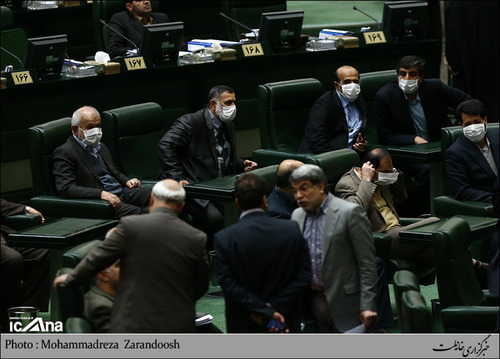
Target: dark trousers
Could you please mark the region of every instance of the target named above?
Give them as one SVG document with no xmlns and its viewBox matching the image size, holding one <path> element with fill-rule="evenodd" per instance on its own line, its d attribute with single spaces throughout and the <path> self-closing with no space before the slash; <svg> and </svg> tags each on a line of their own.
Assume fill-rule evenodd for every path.
<svg viewBox="0 0 500 359">
<path fill-rule="evenodd" d="M 126 215 L 136 214 L 149 213 L 150 194 L 151 196 L 152 187 L 148 186 L 138 188 L 133 188 L 123 187 L 122 192 L 119 197 L 122 202 L 121 208 L 117 210 L 115 214 L 115 218 L 118 219 Z"/>
<path fill-rule="evenodd" d="M 1 245 L 1 314 L 2 332 L 9 332 L 7 309 L 16 306 L 31 306 L 39 308 L 43 312 L 48 311 L 48 305 L 50 293 L 50 257 L 48 249 L 36 248 L 14 248 L 7 245 Z"/>
<path fill-rule="evenodd" d="M 213 249 L 213 235 L 224 227 L 223 204 L 218 203 L 208 202 L 205 207 L 196 200 L 191 199 L 187 199 L 184 211 L 185 212 L 192 216 L 194 221 L 193 226 L 201 230 L 207 234 L 207 249 L 209 250 Z"/>
<path fill-rule="evenodd" d="M 414 186 L 409 185 L 406 187 L 408 196 L 406 203 L 398 207 L 399 215 L 405 217 L 417 217 L 422 214 L 426 214 L 430 213 L 430 185 L 429 174 L 430 168 L 429 164 L 415 163 L 405 164 L 402 169 L 406 176 L 412 177 L 414 180 Z"/>
<path fill-rule="evenodd" d="M 385 265 L 384 261 L 380 258 L 376 256 L 377 274 L 377 290 L 376 294 L 377 308 L 377 320 L 372 328 L 374 330 L 392 327 L 394 323 L 389 291 L 388 285 L 388 281 L 385 270 Z"/>
</svg>

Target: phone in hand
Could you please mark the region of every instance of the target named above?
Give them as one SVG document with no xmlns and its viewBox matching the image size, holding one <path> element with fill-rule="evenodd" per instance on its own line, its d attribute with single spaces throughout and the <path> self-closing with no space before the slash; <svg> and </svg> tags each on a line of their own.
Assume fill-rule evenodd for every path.
<svg viewBox="0 0 500 359">
<path fill-rule="evenodd" d="M 279 332 L 283 333 L 286 329 L 286 325 L 276 320 L 271 318 L 268 323 L 267 326 L 268 329 L 271 329 L 272 327 L 277 328 Z"/>
</svg>

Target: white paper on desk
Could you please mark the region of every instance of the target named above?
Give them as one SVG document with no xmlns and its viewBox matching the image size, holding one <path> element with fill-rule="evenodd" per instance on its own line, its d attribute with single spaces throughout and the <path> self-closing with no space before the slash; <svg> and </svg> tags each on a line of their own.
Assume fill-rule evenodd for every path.
<svg viewBox="0 0 500 359">
<path fill-rule="evenodd" d="M 361 324 L 345 332 L 346 333 L 365 333 L 366 331 L 364 324 Z"/>
</svg>

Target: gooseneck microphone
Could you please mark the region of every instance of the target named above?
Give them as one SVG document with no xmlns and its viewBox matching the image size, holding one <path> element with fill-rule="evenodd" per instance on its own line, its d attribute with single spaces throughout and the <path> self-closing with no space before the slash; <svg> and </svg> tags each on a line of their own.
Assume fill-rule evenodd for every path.
<svg viewBox="0 0 500 359">
<path fill-rule="evenodd" d="M 219 12 L 219 14 L 220 16 L 225 18 L 236 24 L 253 33 L 255 36 L 256 41 L 258 40 L 258 36 L 256 32 L 254 30 L 247 26 L 228 16 L 221 12 Z"/>
<path fill-rule="evenodd" d="M 353 6 L 353 10 L 355 10 L 361 12 L 361 13 L 375 21 L 377 25 L 379 30 L 381 29 L 381 27 L 379 23 L 375 18 L 361 10 L 356 6 Z"/>
<path fill-rule="evenodd" d="M 21 69 L 24 69 L 24 65 L 22 61 L 21 61 L 19 57 L 14 54 L 6 49 L 2 47 L 0 47 L 2 51 L 6 52 L 8 54 L 14 58 L 20 63 L 21 67 Z"/>
<path fill-rule="evenodd" d="M 126 37 L 118 31 L 111 26 L 107 24 L 104 20 L 100 19 L 99 18 L 99 22 L 100 22 L 105 26 L 110 29 L 117 34 L 133 45 L 137 52 L 138 55 L 139 53 L 139 49 L 137 45 L 132 41 L 128 38 Z"/>
</svg>

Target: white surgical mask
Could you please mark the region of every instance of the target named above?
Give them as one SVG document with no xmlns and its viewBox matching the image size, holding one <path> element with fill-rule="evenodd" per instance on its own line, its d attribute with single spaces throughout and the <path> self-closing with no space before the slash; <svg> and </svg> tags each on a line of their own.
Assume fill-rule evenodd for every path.
<svg viewBox="0 0 500 359">
<path fill-rule="evenodd" d="M 406 94 L 411 94 L 417 91 L 419 85 L 418 83 L 418 79 L 413 79 L 415 80 L 409 79 L 410 80 L 402 79 L 398 79 L 398 84 L 400 89 Z"/>
<path fill-rule="evenodd" d="M 88 130 L 84 130 L 80 128 L 82 131 L 84 135 L 84 139 L 81 141 L 85 144 L 91 147 L 96 147 L 99 142 L 102 138 L 102 130 L 99 126 Z"/>
<path fill-rule="evenodd" d="M 484 124 L 472 124 L 468 126 L 463 128 L 463 133 L 465 137 L 469 140 L 474 143 L 479 143 L 484 137 L 486 133 L 486 128 Z"/>
<path fill-rule="evenodd" d="M 398 178 L 399 173 L 398 172 L 390 173 L 381 172 L 377 172 L 378 174 L 378 178 L 375 182 L 375 184 L 380 185 L 390 185 L 396 182 Z"/>
<path fill-rule="evenodd" d="M 354 102 L 357 98 L 360 92 L 360 85 L 355 83 L 348 83 L 350 84 L 341 85 L 342 89 L 341 95 L 348 101 L 350 102 Z"/>
<path fill-rule="evenodd" d="M 215 111 L 219 118 L 222 122 L 228 122 L 233 121 L 236 115 L 236 105 L 228 106 L 223 106 L 218 103 L 217 104 Z"/>
</svg>

